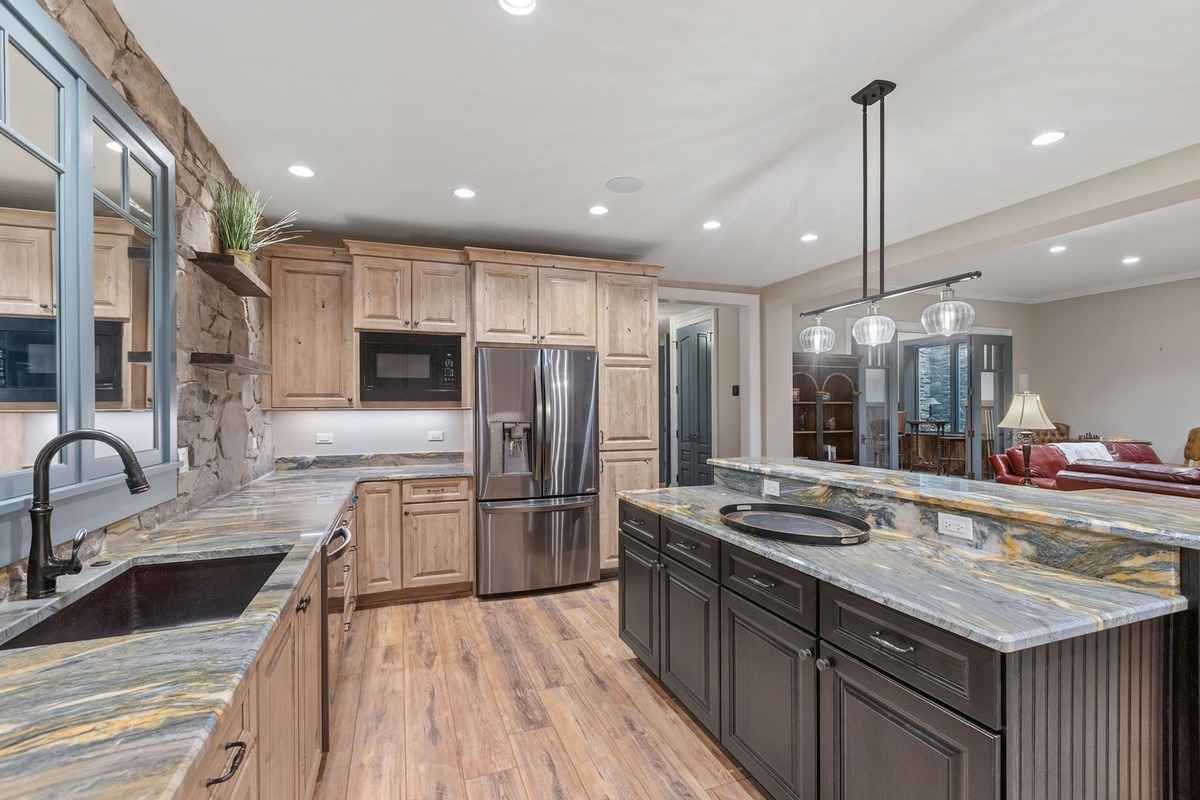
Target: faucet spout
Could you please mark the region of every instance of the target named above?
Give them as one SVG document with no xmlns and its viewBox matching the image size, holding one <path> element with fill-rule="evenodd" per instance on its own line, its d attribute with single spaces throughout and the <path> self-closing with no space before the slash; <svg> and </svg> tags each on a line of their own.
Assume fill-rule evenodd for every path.
<svg viewBox="0 0 1200 800">
<path fill-rule="evenodd" d="M 45 444 L 35 458 L 33 476 L 33 498 L 30 511 L 31 525 L 31 542 L 27 573 L 27 597 L 31 599 L 47 597 L 56 593 L 56 580 L 59 575 L 79 573 L 82 569 L 79 553 L 84 531 L 76 535 L 70 559 L 57 559 L 52 552 L 50 488 L 49 471 L 53 459 L 62 448 L 76 441 L 90 440 L 102 442 L 116 451 L 122 461 L 128 488 L 131 494 L 140 494 L 150 490 L 150 485 L 130 445 L 117 435 L 101 430 L 82 429 L 58 435 Z"/>
</svg>

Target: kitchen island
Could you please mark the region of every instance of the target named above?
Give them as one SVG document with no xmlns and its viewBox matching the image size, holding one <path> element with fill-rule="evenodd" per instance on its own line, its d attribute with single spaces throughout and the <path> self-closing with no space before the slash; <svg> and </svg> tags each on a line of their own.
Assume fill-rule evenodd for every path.
<svg viewBox="0 0 1200 800">
<path fill-rule="evenodd" d="M 1193 692 L 1195 598 L 1189 591 L 1200 522 L 1188 501 L 1105 491 L 1075 495 L 820 463 L 713 459 L 716 485 L 624 493 L 621 512 L 620 633 L 644 664 L 774 798 L 908 798 L 1190 797 L 1195 702 Z M 763 501 L 764 480 L 778 482 L 779 501 L 851 512 L 871 524 L 870 542 L 848 547 L 797 546 L 740 532 L 720 522 L 722 505 Z M 969 541 L 939 534 L 939 511 L 971 521 Z"/>
</svg>

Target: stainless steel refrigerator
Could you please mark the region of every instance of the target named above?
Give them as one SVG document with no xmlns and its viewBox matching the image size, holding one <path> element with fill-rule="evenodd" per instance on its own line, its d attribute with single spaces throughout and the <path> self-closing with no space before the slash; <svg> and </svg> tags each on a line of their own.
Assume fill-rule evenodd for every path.
<svg viewBox="0 0 1200 800">
<path fill-rule="evenodd" d="M 599 578 L 597 353 L 589 351 L 554 348 L 530 349 L 480 347 L 477 351 L 476 441 L 478 591 L 482 596 L 591 582 Z"/>
</svg>

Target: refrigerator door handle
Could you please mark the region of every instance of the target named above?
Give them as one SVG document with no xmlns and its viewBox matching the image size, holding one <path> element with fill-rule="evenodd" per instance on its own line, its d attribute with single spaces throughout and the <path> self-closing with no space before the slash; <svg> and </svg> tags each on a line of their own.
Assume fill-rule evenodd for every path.
<svg viewBox="0 0 1200 800">
<path fill-rule="evenodd" d="M 545 420 L 544 414 L 545 402 L 543 375 L 543 353 L 538 350 L 533 374 L 535 405 L 535 417 L 532 424 L 532 433 L 530 445 L 533 460 L 532 467 L 533 479 L 539 493 L 544 493 L 544 456 Z"/>
<path fill-rule="evenodd" d="M 557 498 L 510 501 L 488 501 L 479 503 L 479 510 L 484 513 L 503 513 L 507 512 L 522 513 L 549 513 L 586 507 L 596 504 L 597 496 L 593 494 L 571 499 Z"/>
</svg>

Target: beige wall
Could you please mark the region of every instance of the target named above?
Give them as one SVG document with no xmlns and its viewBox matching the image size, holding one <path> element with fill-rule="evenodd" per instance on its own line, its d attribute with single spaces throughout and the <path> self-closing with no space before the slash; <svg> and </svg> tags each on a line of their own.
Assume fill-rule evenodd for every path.
<svg viewBox="0 0 1200 800">
<path fill-rule="evenodd" d="M 736 457 L 741 455 L 741 397 L 733 397 L 732 387 L 740 382 L 741 356 L 738 307 L 721 305 L 717 308 L 717 354 L 716 377 L 717 402 L 715 413 L 717 420 L 717 434 L 714 444 L 714 457 Z"/>
<path fill-rule="evenodd" d="M 1196 347 L 1200 330 L 1200 278 L 1072 299 L 1035 306 L 1036 355 L 1029 388 L 1040 393 L 1051 418 L 1071 424 L 1073 433 L 1093 432 L 1149 439 L 1164 462 L 1181 463 L 1188 430 L 1200 425 L 1200 348 Z"/>
</svg>

